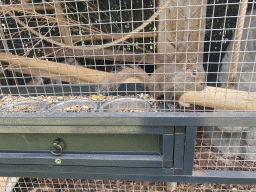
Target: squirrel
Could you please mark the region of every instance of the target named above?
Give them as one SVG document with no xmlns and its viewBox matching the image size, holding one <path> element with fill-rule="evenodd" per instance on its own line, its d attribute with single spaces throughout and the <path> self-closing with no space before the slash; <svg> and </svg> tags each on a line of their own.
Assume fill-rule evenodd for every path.
<svg viewBox="0 0 256 192">
<path fill-rule="evenodd" d="M 124 67 L 118 72 L 113 74 L 106 77 L 106 83 L 100 86 L 98 90 L 99 93 L 104 94 L 109 91 L 114 91 L 128 78 L 135 78 L 143 82 L 144 82 L 150 93 L 155 99 L 159 100 L 163 100 L 163 95 L 165 100 L 171 100 L 174 96 L 177 101 L 181 95 L 186 91 L 202 91 L 205 87 L 205 72 L 202 64 L 196 63 L 195 64 L 187 63 L 185 64 L 163 64 L 159 65 L 157 69 L 150 75 L 143 70 L 143 69 L 136 66 L 134 67 Z"/>
</svg>

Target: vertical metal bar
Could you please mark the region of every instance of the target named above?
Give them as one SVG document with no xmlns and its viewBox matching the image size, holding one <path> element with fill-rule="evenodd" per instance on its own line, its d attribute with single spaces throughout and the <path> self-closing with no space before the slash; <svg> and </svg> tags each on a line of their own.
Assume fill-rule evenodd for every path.
<svg viewBox="0 0 256 192">
<path fill-rule="evenodd" d="M 174 141 L 174 175 L 181 175 L 183 174 L 184 158 L 184 153 L 185 129 L 187 127 L 181 127 L 177 126 L 176 128 L 175 126 Z"/>
<path fill-rule="evenodd" d="M 173 155 L 174 137 L 174 127 L 164 127 L 163 130 L 163 168 L 172 168 L 173 166 Z"/>
<path fill-rule="evenodd" d="M 184 162 L 183 175 L 192 175 L 193 165 L 194 156 L 195 148 L 196 139 L 197 131 L 197 127 L 186 127 L 186 134 L 185 145 Z"/>
</svg>

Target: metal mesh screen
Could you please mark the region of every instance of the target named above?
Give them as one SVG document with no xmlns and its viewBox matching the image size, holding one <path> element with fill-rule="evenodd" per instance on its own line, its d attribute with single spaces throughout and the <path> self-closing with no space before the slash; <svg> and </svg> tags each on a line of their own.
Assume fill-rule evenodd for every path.
<svg viewBox="0 0 256 192">
<path fill-rule="evenodd" d="M 39 1 L 1 1 L 1 41 L 0 54 L 2 72 L 1 73 L 1 93 L 19 97 L 13 99 L 13 103 L 31 94 L 31 85 L 40 85 L 42 89 L 33 90 L 33 94 L 40 97 L 26 100 L 39 100 L 41 96 L 54 95 L 74 95 L 86 95 L 93 96 L 88 100 L 94 100 L 102 105 L 102 100 L 109 101 L 116 95 L 137 98 L 129 103 L 135 102 L 136 111 L 148 111 L 146 105 L 137 106 L 139 96 L 137 94 L 144 93 L 143 100 L 149 101 L 146 92 L 146 88 L 152 99 L 157 100 L 156 105 L 150 105 L 151 111 L 159 111 L 158 102 L 165 102 L 164 111 L 210 111 L 221 110 L 254 111 L 254 33 L 255 17 L 254 6 L 253 2 L 231 2 L 196 0 L 192 2 L 186 0 L 180 1 L 121 1 Z M 222 88 L 206 87 L 206 81 L 211 85 L 217 85 L 217 80 Z M 137 83 L 135 87 L 126 86 L 118 87 L 124 83 Z M 69 89 L 73 83 L 78 85 L 77 90 Z M 21 88 L 13 92 L 13 86 L 18 86 Z M 60 88 L 59 92 L 55 91 L 56 85 Z M 48 88 L 52 88 L 52 93 L 47 92 Z M 62 102 L 71 98 L 62 98 Z M 86 91 L 81 87 L 87 86 Z M 232 91 L 232 89 L 245 92 Z M 2 105 L 9 104 L 4 101 Z M 126 111 L 121 107 L 121 112 Z"/>
<path fill-rule="evenodd" d="M 186 0 L 180 1 L 125 1 L 40 1 L 5 1 L 1 0 L 1 45 L 0 50 L 1 72 L 1 93 L 13 96 L 12 103 L 22 100 L 41 100 L 41 96 L 56 95 L 70 95 L 70 98 L 54 99 L 60 101 L 70 100 L 76 95 L 82 96 L 87 95 L 93 97 L 88 99 L 98 102 L 101 108 L 102 101 L 109 101 L 116 97 L 130 97 L 137 98 L 129 103 L 135 102 L 134 107 L 127 111 L 148 111 L 145 103 L 137 106 L 139 98 L 146 101 L 157 100 L 154 104 L 150 103 L 153 112 L 186 111 L 201 112 L 221 110 L 254 111 L 254 46 L 255 14 L 253 2 L 221 1 L 214 1 L 196 0 L 192 2 Z M 206 86 L 206 82 L 210 85 L 220 85 L 224 89 Z M 160 109 L 159 102 L 166 102 L 165 106 Z M 124 83 L 137 83 L 131 87 L 126 84 L 120 87 Z M 5 99 L 1 101 L 3 106 L 8 104 Z M 26 98 L 32 94 L 39 98 Z M 78 89 L 72 89 L 72 84 L 76 84 Z M 33 90 L 33 85 L 41 87 Z M 87 107 L 91 109 L 92 105 L 88 104 Z M 124 112 L 123 107 L 119 111 Z"/>
<path fill-rule="evenodd" d="M 199 170 L 223 170 L 246 171 L 255 171 L 255 151 L 254 153 L 255 145 L 255 140 L 252 136 L 253 131 L 249 131 L 247 127 L 243 127 L 244 131 L 235 130 L 240 127 L 200 127 L 198 129 L 197 142 L 195 153 L 194 165 L 194 169 Z M 227 128 L 231 128 L 234 132 L 226 131 Z"/>
<path fill-rule="evenodd" d="M 110 180 L 85 180 L 63 179 L 25 178 L 21 178 L 18 183 L 14 183 L 15 187 L 14 186 L 13 191 L 48 191 L 86 191 L 90 192 L 94 191 L 121 192 L 129 191 L 148 192 L 153 192 L 172 191 L 176 192 L 183 191 L 185 192 L 196 191 L 255 191 L 255 185 L 248 185 L 226 184 L 204 184 L 200 183 L 196 184 L 190 183 L 178 183 L 175 188 L 168 187 L 167 183 L 159 182 L 146 182 L 132 181 Z M 10 187 L 5 190 L 10 192 Z"/>
<path fill-rule="evenodd" d="M 42 96 L 48 96 L 47 88 L 51 87 L 53 90 L 51 94 L 70 95 L 85 95 L 94 96 L 88 100 L 94 100 L 102 104 L 102 100 L 107 101 L 112 100 L 115 94 L 119 97 L 131 97 L 135 98 L 121 103 L 134 103 L 132 109 L 126 109 L 128 104 L 109 106 L 105 106 L 104 110 L 119 107 L 121 112 L 129 111 L 133 112 L 151 111 L 147 108 L 152 108 L 154 112 L 161 111 L 157 103 L 148 105 L 143 102 L 139 104 L 138 98 L 148 101 L 155 99 L 168 102 L 169 107 L 165 106 L 166 110 L 176 110 L 170 102 L 175 101 L 186 91 L 200 90 L 204 89 L 205 73 L 203 66 L 203 41 L 205 32 L 206 8 L 206 1 L 198 0 L 192 3 L 185 1 L 158 1 L 135 1 L 107 1 L 2 1 L 1 2 L 1 65 L 2 69 L 1 78 L 1 90 L 3 94 L 9 93 L 13 96 L 12 103 L 21 101 L 21 97 L 26 97 L 27 102 L 15 108 L 26 108 L 28 101 L 33 100 L 41 101 Z M 133 88 L 136 94 L 130 92 L 130 87 L 126 86 L 122 89 L 118 89 L 119 85 L 125 83 L 141 83 L 142 87 L 137 86 Z M 33 85 L 41 85 L 42 90 L 32 92 L 37 98 L 27 98 L 31 93 L 29 87 Z M 71 84 L 78 84 L 78 90 L 63 91 Z M 24 87 L 25 91 L 20 90 L 13 92 L 11 87 L 15 86 Z M 58 85 L 63 90 L 57 93 L 54 89 Z M 151 96 L 151 100 L 145 92 L 145 85 Z M 90 86 L 86 91 L 82 90 L 82 85 Z M 71 112 L 67 108 L 58 111 L 64 112 Z M 64 98 L 59 101 L 65 101 L 71 98 Z M 10 104 L 3 101 L 3 106 Z M 142 96 L 137 94 L 143 92 Z M 87 107 L 91 109 L 90 103 Z"/>
<path fill-rule="evenodd" d="M 0 94 L 0 112 L 44 113 L 53 112 L 149 112 L 220 112 L 224 111 L 255 112 L 255 47 L 256 13 L 253 1 L 183 0 L 134 1 L 130 0 L 88 0 L 84 1 L 76 0 L 0 0 Z M 199 127 L 194 162 L 194 170 L 220 170 L 255 171 L 255 127 L 240 127 L 224 126 L 222 127 Z M 91 191 L 167 191 L 166 183 L 110 181 L 53 179 L 21 179 L 9 178 L 9 183 L 17 191 L 68 191 L 72 190 Z M 219 190 L 223 191 L 234 190 L 254 191 L 256 186 L 205 184 L 190 184 L 178 183 L 177 191 Z"/>
<path fill-rule="evenodd" d="M 70 179 L 62 179 L 40 178 L 21 178 L 15 186 L 13 190 L 16 191 L 166 191 L 166 187 L 163 182 L 148 182 L 132 181 L 110 180 L 92 180 Z"/>
</svg>

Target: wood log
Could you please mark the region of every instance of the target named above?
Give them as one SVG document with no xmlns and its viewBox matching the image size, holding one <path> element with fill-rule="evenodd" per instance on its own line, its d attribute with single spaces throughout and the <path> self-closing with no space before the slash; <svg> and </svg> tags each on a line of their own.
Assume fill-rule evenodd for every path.
<svg viewBox="0 0 256 192">
<path fill-rule="evenodd" d="M 29 58 L 10 54 L 2 52 L 0 52 L 0 61 L 8 63 L 12 65 L 16 65 L 20 66 L 21 70 L 22 68 L 29 69 L 40 69 L 40 71 L 43 71 L 60 76 L 66 76 L 80 80 L 81 80 L 88 83 L 104 83 L 107 75 L 109 75 L 109 73 L 101 71 L 99 71 L 87 68 L 80 66 L 74 66 L 66 64 L 38 59 L 36 58 Z M 135 78 L 130 78 L 125 81 L 125 83 L 135 82 L 139 81 Z"/>
<path fill-rule="evenodd" d="M 256 111 L 256 93 L 250 92 L 239 91 L 231 89 L 229 89 L 214 87 L 207 86 L 206 89 L 200 92 L 187 92 L 183 95 L 180 97 L 179 101 L 197 105 L 201 106 L 210 107 L 215 109 L 232 110 L 238 111 L 241 112 Z"/>
<path fill-rule="evenodd" d="M 158 53 L 166 53 L 165 58 L 167 63 L 170 63 L 174 61 L 177 63 L 182 63 L 184 57 L 189 57 L 192 55 L 198 55 L 198 62 L 202 62 L 202 57 L 204 41 L 205 29 L 206 8 L 207 2 L 206 0 L 196 0 L 192 1 L 188 0 L 173 0 L 167 8 L 159 15 L 159 19 L 157 23 L 157 30 L 158 32 L 156 48 Z M 158 6 L 162 7 L 166 1 L 163 0 L 157 0 Z M 174 52 L 177 54 L 169 54 Z"/>
<path fill-rule="evenodd" d="M 31 75 L 33 77 L 41 77 L 45 78 L 62 82 L 66 82 L 74 84 L 82 84 L 89 83 L 72 77 L 66 76 L 60 76 L 56 74 L 52 73 L 48 71 L 49 72 L 42 71 L 39 69 L 35 69 L 20 68 L 19 66 L 11 65 L 11 67 L 7 69 L 10 71 L 19 73 L 24 74 Z"/>
<path fill-rule="evenodd" d="M 67 25 L 63 25 L 62 21 L 65 21 L 65 23 L 68 23 L 66 16 L 66 13 L 65 15 L 62 7 L 61 2 L 62 1 L 56 0 L 49 0 L 54 3 L 55 11 L 55 16 L 57 21 L 60 34 L 60 37 L 64 43 L 65 44 L 71 47 L 73 47 L 73 43 L 72 41 L 70 27 Z M 75 58 L 75 63 L 73 64 L 77 64 L 81 65 L 81 61 L 80 63 L 79 59 Z M 73 58 L 67 58 L 66 61 L 68 63 L 72 63 Z"/>
</svg>

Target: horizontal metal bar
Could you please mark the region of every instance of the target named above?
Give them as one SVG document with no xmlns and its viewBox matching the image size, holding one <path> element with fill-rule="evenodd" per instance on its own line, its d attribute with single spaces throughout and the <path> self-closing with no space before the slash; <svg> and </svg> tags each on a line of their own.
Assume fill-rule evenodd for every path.
<svg viewBox="0 0 256 192">
<path fill-rule="evenodd" d="M 151 168 L 131 168 L 109 167 L 96 167 L 74 166 L 66 166 L 26 165 L 12 165 L 0 164 L 0 176 L 19 177 L 26 177 L 49 178 L 62 178 L 64 174 L 66 179 L 91 179 L 114 180 L 144 181 L 176 182 L 206 183 L 233 184 L 256 184 L 256 172 L 234 171 L 193 171 L 193 175 L 173 175 L 173 169 Z"/>
<path fill-rule="evenodd" d="M 129 153 L 131 154 L 123 153 L 118 154 L 104 153 L 91 153 L 83 154 L 79 153 L 75 154 L 70 154 L 64 153 L 58 156 L 52 155 L 50 152 L 46 153 L 23 153 L 0 153 L 0 164 L 17 164 L 26 165 L 28 164 L 41 166 L 42 165 L 56 165 L 56 159 L 59 159 L 60 165 L 67 166 L 75 165 L 77 166 L 81 165 L 86 166 L 96 166 L 103 167 L 101 166 L 120 167 L 162 167 L 163 163 L 162 155 L 158 154 L 135 154 Z"/>
<path fill-rule="evenodd" d="M 256 126 L 256 113 L 243 113 L 233 112 L 199 113 L 184 113 L 180 112 L 166 113 L 96 113 L 88 113 L 84 114 L 78 113 L 56 113 L 52 114 L 46 113 L 36 114 L 14 114 L 0 113 L 0 125 L 3 126 L 11 125 L 14 126 L 21 126 L 25 125 L 32 126 L 47 126 L 52 125 L 61 126 L 77 126 L 81 125 L 92 126 L 128 126 L 126 125 L 135 126 Z"/>
<path fill-rule="evenodd" d="M 163 133 L 163 129 L 164 128 L 155 126 L 156 127 L 148 126 L 96 126 L 98 127 L 92 126 L 41 126 L 37 125 L 33 126 L 17 126 L 10 125 L 6 126 L 1 126 L 0 131 L 0 133 L 24 133 L 22 134 L 29 133 L 66 133 L 79 134 L 83 133 L 92 134 L 98 133 L 111 134 L 161 134 Z"/>
<path fill-rule="evenodd" d="M 7 86 L 0 86 L 0 92 L 1 94 L 12 95 L 36 96 L 41 95 L 56 95 L 54 96 L 61 95 L 79 95 L 83 94 L 84 95 L 88 95 L 92 94 L 95 89 L 100 85 L 97 84 L 64 84 L 60 85 L 40 85 L 36 86 L 32 85 Z M 146 89 L 144 85 L 140 84 L 129 83 L 127 84 L 122 84 L 118 89 L 118 95 L 124 95 L 128 94 L 131 95 L 135 95 L 141 93 L 141 92 L 146 93 Z M 116 91 L 112 93 L 108 93 L 112 95 L 117 95 Z M 96 90 L 95 93 L 96 95 Z"/>
</svg>

